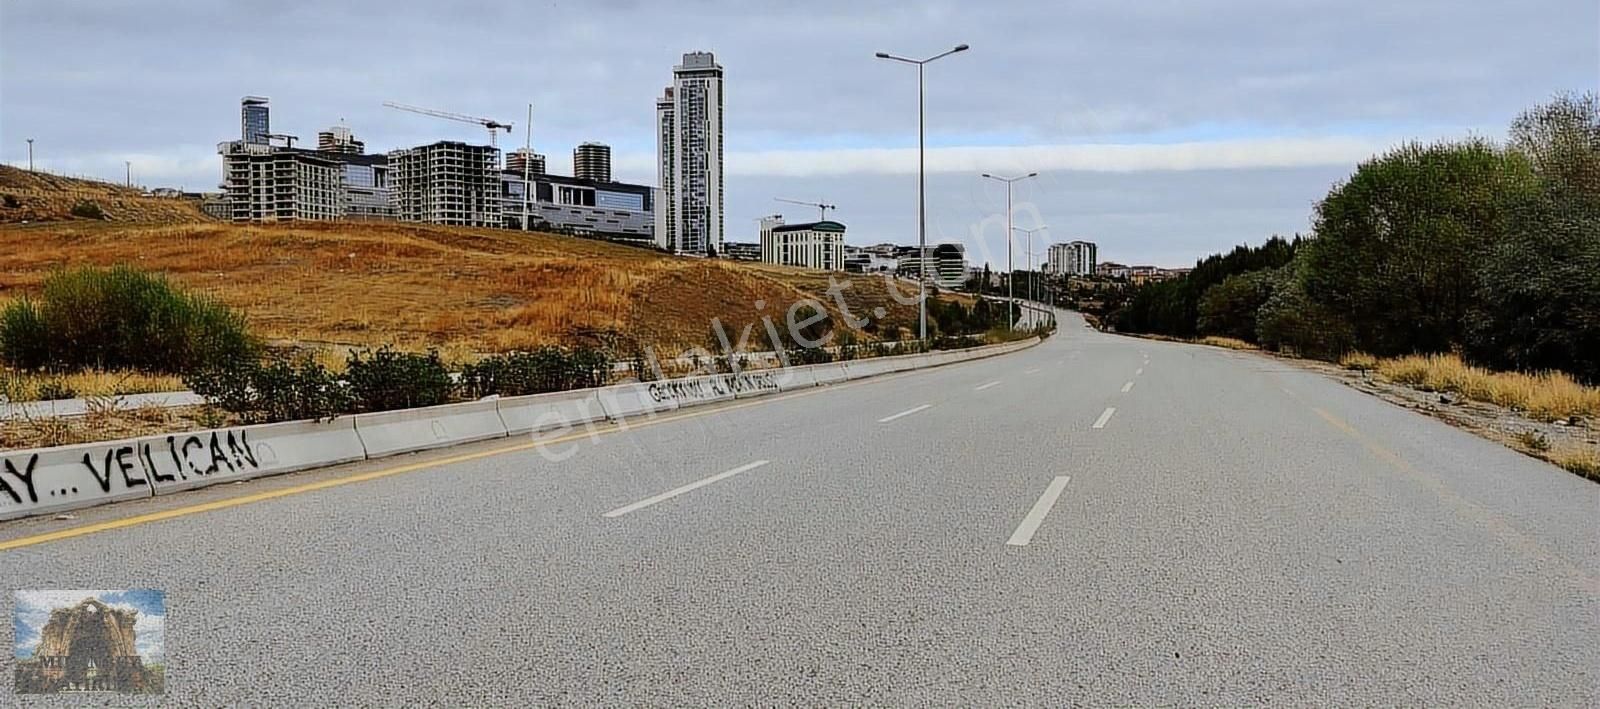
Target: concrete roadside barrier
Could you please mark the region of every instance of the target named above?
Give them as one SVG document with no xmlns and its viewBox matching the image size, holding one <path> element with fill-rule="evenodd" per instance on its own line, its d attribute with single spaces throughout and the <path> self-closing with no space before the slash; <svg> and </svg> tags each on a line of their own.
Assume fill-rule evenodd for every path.
<svg viewBox="0 0 1600 709">
<path fill-rule="evenodd" d="M 601 403 L 607 418 L 615 420 L 647 415 L 673 410 L 677 408 L 676 400 L 666 398 L 661 390 L 652 390 L 649 385 L 653 383 L 637 382 L 633 383 L 604 387 L 594 391 Z"/>
<path fill-rule="evenodd" d="M 412 409 L 353 415 L 355 429 L 367 452 L 368 458 L 373 458 L 507 436 L 507 430 L 499 414 L 496 399 Z"/>
<path fill-rule="evenodd" d="M 501 398 L 497 401 L 498 411 L 508 435 L 514 436 L 557 429 L 566 426 L 576 426 L 605 419 L 606 413 L 594 389 Z"/>
<path fill-rule="evenodd" d="M 773 370 L 774 381 L 777 385 L 779 390 L 784 392 L 814 387 L 818 385 L 817 372 L 820 367 L 833 367 L 837 370 L 837 365 L 830 364 L 792 366 L 777 370 Z"/>
<path fill-rule="evenodd" d="M 783 389 L 780 384 L 781 370 L 757 370 L 741 372 L 735 375 L 727 375 L 730 387 L 734 390 L 735 398 L 742 399 L 757 397 L 777 393 Z"/>
<path fill-rule="evenodd" d="M 6 452 L 0 454 L 0 519 L 46 514 L 118 501 L 153 496 L 152 471 L 154 464 L 146 459 L 147 455 L 165 455 L 165 450 L 155 447 L 161 442 L 155 437 Z"/>
<path fill-rule="evenodd" d="M 823 385 L 841 382 L 850 378 L 844 361 L 824 364 L 814 365 L 814 373 L 817 385 Z"/>
<path fill-rule="evenodd" d="M 157 495 L 216 484 L 362 460 L 366 458 L 365 448 L 357 434 L 352 417 L 340 417 L 327 421 L 299 421 L 256 425 L 165 436 L 157 448 L 167 455 L 156 453 L 149 455 L 153 468 L 152 482 Z M 170 457 L 170 471 L 166 463 Z"/>
</svg>

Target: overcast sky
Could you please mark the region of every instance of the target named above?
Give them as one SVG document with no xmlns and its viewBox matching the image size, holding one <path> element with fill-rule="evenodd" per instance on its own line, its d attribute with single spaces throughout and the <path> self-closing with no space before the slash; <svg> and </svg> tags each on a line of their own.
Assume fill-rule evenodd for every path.
<svg viewBox="0 0 1600 709">
<path fill-rule="evenodd" d="M 964 241 L 974 256 L 1005 260 L 1003 188 L 979 181 L 978 172 L 1043 174 L 1017 188 L 1018 226 L 1049 225 L 1040 241 L 1094 240 L 1103 260 L 1178 266 L 1231 245 L 1306 230 L 1312 204 L 1360 160 L 1399 141 L 1479 134 L 1499 139 L 1516 113 L 1560 91 L 1593 89 L 1600 80 L 1600 3 L 1595 0 L 1287 0 L 987 3 L 930 1 L 688 2 L 184 2 L 0 0 L 0 161 L 23 165 L 30 136 L 41 168 L 120 179 L 127 159 L 139 184 L 213 190 L 221 175 L 215 144 L 239 135 L 238 98 L 248 93 L 271 97 L 272 129 L 313 141 L 316 132 L 343 119 L 374 152 L 449 138 L 484 140 L 482 129 L 382 108 L 387 100 L 512 121 L 517 132 L 501 142 L 521 146 L 527 103 L 534 103 L 533 142 L 556 173 L 569 171 L 571 148 L 586 139 L 613 145 L 618 179 L 655 184 L 654 100 L 684 51 L 712 50 L 726 70 L 727 239 L 754 242 L 758 216 L 783 211 L 794 222 L 816 212 L 773 202 L 775 196 L 837 203 L 851 243 L 916 242 L 916 91 L 914 67 L 873 59 L 874 51 L 928 56 L 965 41 L 973 49 L 927 66 L 929 239 Z"/>
</svg>

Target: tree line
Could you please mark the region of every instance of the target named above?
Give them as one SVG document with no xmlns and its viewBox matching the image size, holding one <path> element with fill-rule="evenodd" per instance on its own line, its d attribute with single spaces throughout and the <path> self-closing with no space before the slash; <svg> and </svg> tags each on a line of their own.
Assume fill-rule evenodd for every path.
<svg viewBox="0 0 1600 709">
<path fill-rule="evenodd" d="M 1456 351 L 1475 363 L 1500 369 L 1565 371 L 1589 382 L 1600 382 L 1600 97 L 1586 93 L 1563 95 L 1517 116 L 1504 143 L 1476 137 L 1430 144 L 1408 143 L 1364 162 L 1315 207 L 1311 234 L 1287 239 L 1275 236 L 1260 246 L 1245 246 L 1201 260 L 1188 276 L 1140 287 L 1109 319 L 1117 330 L 1178 336 L 1223 335 L 1311 357 L 1334 358 L 1355 350 L 1381 356 Z"/>
</svg>

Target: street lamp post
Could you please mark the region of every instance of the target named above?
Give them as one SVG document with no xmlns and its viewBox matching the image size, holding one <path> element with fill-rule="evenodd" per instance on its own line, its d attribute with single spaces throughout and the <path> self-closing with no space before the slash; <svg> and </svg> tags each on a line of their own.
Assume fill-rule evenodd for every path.
<svg viewBox="0 0 1600 709">
<path fill-rule="evenodd" d="M 925 222 L 926 213 L 925 206 L 925 158 L 924 65 L 949 55 L 966 50 L 970 47 L 966 44 L 960 44 L 952 49 L 926 59 L 916 60 L 883 52 L 876 52 L 875 57 L 915 65 L 917 69 L 918 87 L 919 139 L 918 149 L 919 155 L 918 216 L 919 248 L 919 264 L 918 268 L 919 284 L 919 339 L 925 342 L 927 338 L 927 329 L 926 288 L 928 265 Z"/>
<path fill-rule="evenodd" d="M 1015 329 L 1016 311 L 1016 305 L 1014 301 L 1014 267 L 1012 257 L 1012 233 L 1014 229 L 1012 222 L 1012 187 L 1014 183 L 1037 176 L 1038 172 L 1033 172 L 1023 176 L 1008 178 L 985 173 L 980 176 L 984 178 L 992 179 L 1005 183 L 1007 192 L 1006 205 L 1006 226 L 1008 268 L 1007 273 L 1008 299 L 1012 301 L 1008 306 L 1010 325 L 1011 329 Z"/>
<path fill-rule="evenodd" d="M 1028 300 L 1037 302 L 1037 298 L 1033 262 L 1032 258 L 1036 255 L 1031 249 L 1031 237 L 1033 233 L 1049 229 L 1048 225 L 1041 225 L 1032 229 L 1016 229 L 1023 232 L 1027 235 L 1027 243 L 1026 250 L 1028 258 Z"/>
<path fill-rule="evenodd" d="M 27 138 L 26 141 L 28 145 L 28 157 L 29 171 L 33 173 L 34 169 L 33 150 L 34 138 Z"/>
</svg>

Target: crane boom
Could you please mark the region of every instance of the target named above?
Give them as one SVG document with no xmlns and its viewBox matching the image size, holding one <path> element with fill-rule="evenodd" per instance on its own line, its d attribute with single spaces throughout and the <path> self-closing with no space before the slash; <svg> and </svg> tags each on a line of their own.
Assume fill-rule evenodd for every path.
<svg viewBox="0 0 1600 709">
<path fill-rule="evenodd" d="M 420 107 L 389 101 L 384 101 L 383 105 L 390 108 L 450 120 L 481 125 L 488 129 L 491 145 L 497 147 L 497 130 L 503 130 L 508 133 L 512 132 L 513 124 L 492 119 Z"/>
<path fill-rule="evenodd" d="M 810 202 L 781 198 L 775 198 L 775 201 L 819 208 L 820 215 L 819 221 L 826 219 L 826 212 L 830 209 L 837 209 L 836 205 L 814 202 Z"/>
</svg>

